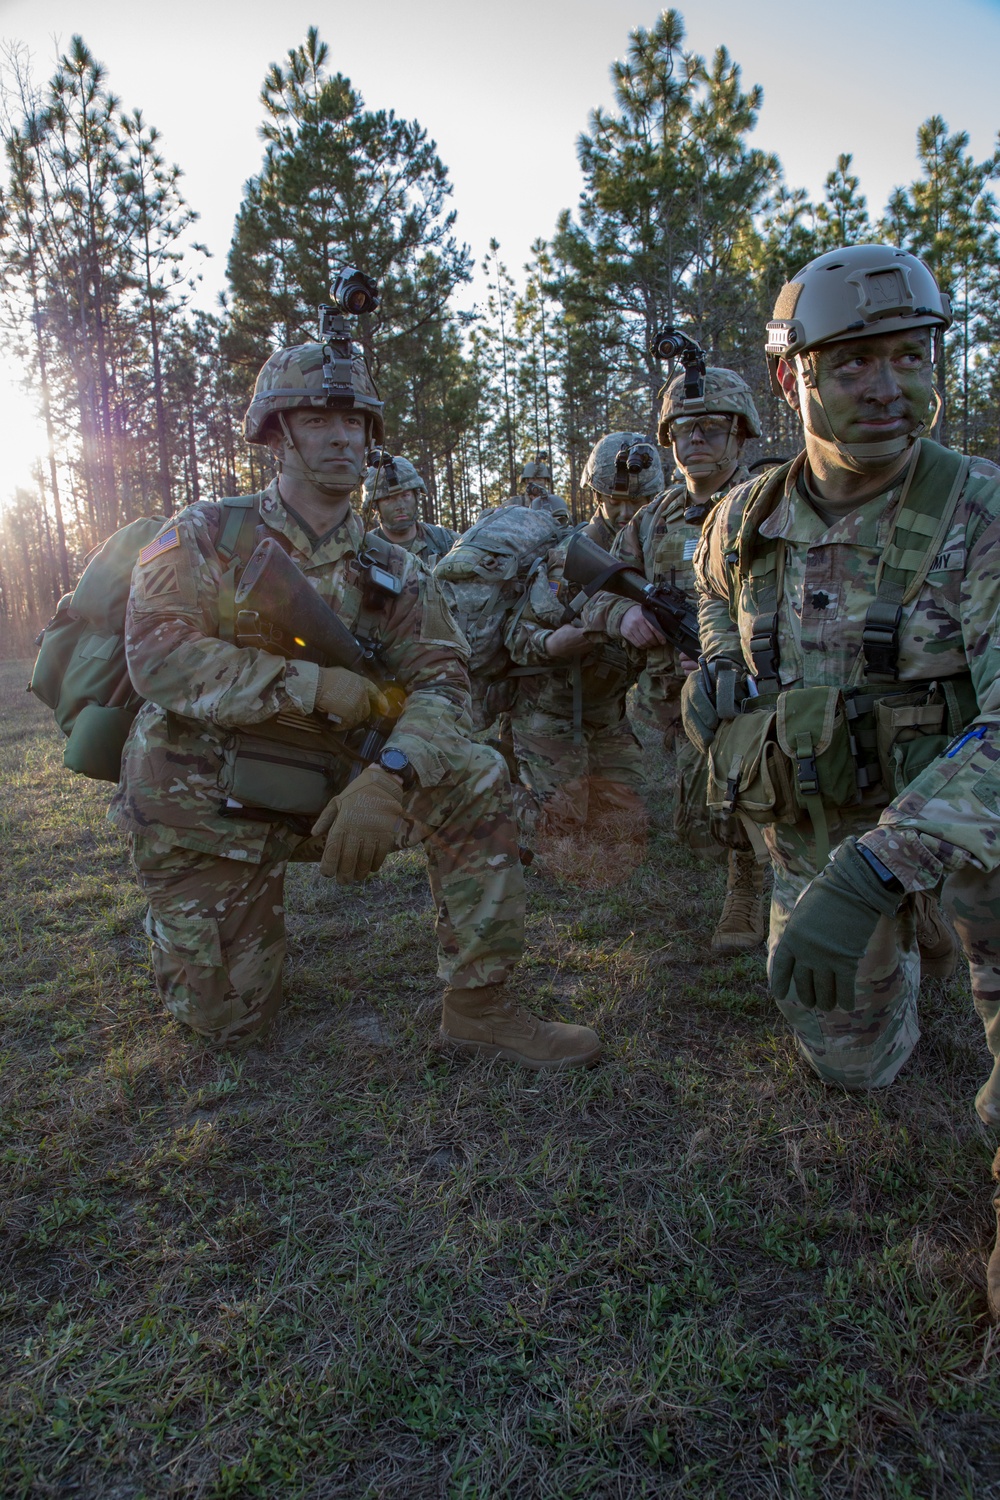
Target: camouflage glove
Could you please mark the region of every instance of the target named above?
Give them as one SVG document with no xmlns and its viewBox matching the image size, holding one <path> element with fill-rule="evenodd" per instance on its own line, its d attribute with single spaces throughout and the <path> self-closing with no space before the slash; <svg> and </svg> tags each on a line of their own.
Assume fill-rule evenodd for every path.
<svg viewBox="0 0 1000 1500">
<path fill-rule="evenodd" d="M 868 862 L 856 839 L 845 839 L 824 869 L 810 882 L 793 908 L 774 955 L 771 971 L 771 990 L 778 999 L 785 999 L 793 982 L 799 1002 L 808 1008 L 854 1010 L 857 969 L 881 915 L 895 915 L 905 897 L 904 889 L 885 867 Z"/>
<path fill-rule="evenodd" d="M 319 679 L 315 702 L 315 710 L 339 720 L 338 727 L 347 730 L 353 728 L 371 718 L 389 714 L 389 705 L 377 686 L 366 678 L 344 667 L 319 668 Z"/>
<path fill-rule="evenodd" d="M 312 830 L 313 835 L 328 835 L 319 867 L 323 875 L 345 885 L 363 879 L 378 870 L 389 853 L 398 847 L 398 838 L 406 823 L 402 808 L 404 789 L 397 779 L 377 765 L 368 765 L 324 810 Z"/>
</svg>

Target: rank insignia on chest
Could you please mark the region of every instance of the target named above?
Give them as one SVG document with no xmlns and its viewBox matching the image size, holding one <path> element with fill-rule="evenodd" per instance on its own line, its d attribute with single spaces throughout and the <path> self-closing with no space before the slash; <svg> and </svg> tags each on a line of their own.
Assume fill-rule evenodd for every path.
<svg viewBox="0 0 1000 1500">
<path fill-rule="evenodd" d="M 172 527 L 142 549 L 138 556 L 138 562 L 140 566 L 144 566 L 152 562 L 165 553 L 181 545 L 177 527 Z"/>
<path fill-rule="evenodd" d="M 683 552 L 682 556 L 684 561 L 688 561 L 692 560 L 697 549 L 699 538 L 692 537 L 685 539 L 683 546 Z"/>
</svg>

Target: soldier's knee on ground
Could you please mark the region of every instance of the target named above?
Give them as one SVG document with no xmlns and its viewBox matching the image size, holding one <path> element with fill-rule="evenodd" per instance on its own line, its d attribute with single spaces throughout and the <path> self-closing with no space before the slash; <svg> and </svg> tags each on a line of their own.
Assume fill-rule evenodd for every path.
<svg viewBox="0 0 1000 1500">
<path fill-rule="evenodd" d="M 244 1046 L 265 1033 L 281 1006 L 284 937 L 226 954 L 216 920 L 210 917 L 176 917 L 152 912 L 147 913 L 146 930 L 150 938 L 156 988 L 166 1008 L 174 1019 L 198 1033 L 217 1049 Z"/>
<path fill-rule="evenodd" d="M 267 1030 L 282 1002 L 281 974 L 285 950 L 283 895 L 284 862 L 255 864 L 162 846 L 136 838 L 133 842 L 133 860 L 141 888 L 150 905 L 145 920 L 157 990 L 169 1014 L 217 1047 L 241 1047 Z"/>
</svg>

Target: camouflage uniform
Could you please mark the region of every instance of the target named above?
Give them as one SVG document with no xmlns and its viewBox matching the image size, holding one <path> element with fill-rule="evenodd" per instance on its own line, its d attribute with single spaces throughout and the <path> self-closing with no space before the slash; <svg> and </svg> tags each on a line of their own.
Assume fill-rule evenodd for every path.
<svg viewBox="0 0 1000 1500">
<path fill-rule="evenodd" d="M 427 486 L 422 476 L 413 464 L 404 458 L 383 455 L 383 464 L 369 468 L 364 485 L 364 514 L 368 515 L 373 506 L 377 509 L 380 503 L 404 491 L 410 491 L 414 499 L 414 522 L 416 529 L 414 537 L 404 543 L 388 535 L 381 525 L 373 528 L 372 535 L 400 547 L 415 557 L 428 569 L 432 571 L 439 558 L 449 552 L 458 534 L 443 526 L 424 522 L 416 517 L 415 511 L 422 495 L 427 502 Z"/>
<path fill-rule="evenodd" d="M 645 657 L 640 683 L 641 704 L 663 731 L 667 747 L 675 750 L 676 768 L 674 830 L 696 853 L 717 854 L 721 845 L 711 830 L 705 800 L 706 783 L 704 758 L 680 731 L 680 695 L 686 675 L 680 663 L 680 653 L 671 645 L 652 647 L 643 654 L 629 646 L 630 655 Z M 617 536 L 609 550 L 632 565 L 651 582 L 674 581 L 696 603 L 693 556 L 706 519 L 687 521 L 684 514 L 691 502 L 686 485 L 672 487 L 638 513 Z M 583 613 L 587 628 L 600 631 L 614 641 L 621 639 L 620 623 L 631 606 L 629 601 L 601 592 Z M 709 502 L 709 515 L 727 492 L 750 477 L 741 464 L 727 483 Z"/>
<path fill-rule="evenodd" d="M 507 638 L 508 649 L 521 675 L 512 723 L 519 778 L 529 795 L 518 803 L 523 829 L 537 822 L 542 833 L 557 833 L 581 828 L 600 811 L 621 811 L 644 817 L 641 752 L 626 716 L 625 697 L 632 675 L 624 649 L 613 643 L 595 641 L 594 650 L 570 660 L 549 657 L 545 643 L 552 632 L 575 618 L 567 607 L 579 591 L 563 579 L 568 540 L 551 550 L 533 575 L 524 608 L 515 614 Z M 662 485 L 662 467 L 657 449 L 639 433 L 616 432 L 599 439 L 588 457 L 581 481 L 597 500 L 597 509 L 583 533 L 607 550 L 615 537 L 615 516 L 605 512 L 608 503 L 623 515 L 631 513 Z"/>
<path fill-rule="evenodd" d="M 546 653 L 545 639 L 567 619 L 567 603 L 579 591 L 562 577 L 568 542 L 551 549 L 532 575 L 524 607 L 517 612 L 505 638 L 512 660 L 523 670 L 511 719 L 520 781 L 530 795 L 519 803 L 525 833 L 536 819 L 541 832 L 554 833 L 581 828 L 599 811 L 641 809 L 642 755 L 625 713 L 625 696 L 630 681 L 624 650 L 595 641 L 594 650 L 571 661 L 556 661 Z M 583 529 L 603 546 L 607 527 L 600 521 Z"/>
<path fill-rule="evenodd" d="M 423 564 L 429 571 L 433 571 L 437 561 L 449 551 L 458 537 L 458 533 L 438 524 L 427 523 L 417 520 L 415 537 L 405 542 L 393 541 L 381 527 L 374 528 L 371 535 L 389 542 L 407 552 Z"/>
<path fill-rule="evenodd" d="M 224 817 L 226 763 L 242 732 L 274 733 L 277 717 L 293 727 L 312 720 L 318 668 L 221 638 L 232 609 L 225 563 L 218 553 L 221 506 L 201 501 L 169 522 L 170 545 L 135 568 L 126 624 L 128 663 L 135 687 L 148 699 L 131 731 L 110 818 L 130 835 L 139 881 L 150 903 L 147 921 L 158 988 L 170 1012 L 220 1046 L 255 1034 L 279 1008 L 284 944 L 282 889 L 286 860 L 320 855 L 299 821 L 283 815 Z M 463 641 L 432 577 L 400 548 L 387 554 L 403 591 L 376 613 L 364 603 L 357 558 L 364 538 L 356 513 L 318 539 L 283 505 L 276 481 L 256 499 L 266 533 L 281 537 L 299 567 L 347 626 L 378 638 L 386 666 L 408 690 L 407 704 L 388 742 L 406 753 L 418 781 L 404 803 L 410 826 L 400 845 L 424 844 L 436 909 L 440 975 L 454 986 L 473 989 L 501 981 L 521 951 L 524 893 L 509 805 L 509 779 L 499 756 L 467 738 L 468 684 Z"/>
<path fill-rule="evenodd" d="M 994 1059 L 1000 1056 L 1000 578 L 1000 470 L 986 460 L 975 459 L 944 541 L 899 630 L 899 688 L 909 681 L 947 680 L 970 672 L 979 710 L 972 738 L 964 737 L 894 798 L 880 786 L 863 792 L 861 804 L 828 813 L 832 846 L 853 834 L 911 891 L 940 891 L 969 960 L 974 997 Z M 758 531 L 784 543 L 784 578 L 778 616 L 780 686 L 844 685 L 857 679 L 866 613 L 874 597 L 875 568 L 903 488 L 901 482 L 828 525 L 810 505 L 799 456 L 788 471 L 782 499 Z M 780 1005 L 803 1052 L 821 1078 L 853 1089 L 889 1084 L 916 1044 L 919 965 L 910 900 L 895 918 L 882 916 L 857 973 L 856 1010 L 825 1012 L 804 1007 L 792 989 Z M 703 651 L 709 659 L 721 655 L 751 663 L 750 635 L 756 614 L 747 581 L 742 584 L 734 621 L 730 616 L 728 555 L 732 559 L 750 486 L 742 486 L 720 504 L 695 557 Z M 774 872 L 769 951 L 772 957 L 794 903 L 818 870 L 813 826 L 805 819 L 795 824 L 770 824 L 763 829 Z M 1000 1064 L 976 1101 L 984 1118 L 1000 1118 Z"/>
</svg>

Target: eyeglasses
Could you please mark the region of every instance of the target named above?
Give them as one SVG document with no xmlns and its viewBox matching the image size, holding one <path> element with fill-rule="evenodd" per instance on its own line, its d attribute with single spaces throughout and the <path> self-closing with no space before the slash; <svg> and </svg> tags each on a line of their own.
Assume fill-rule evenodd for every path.
<svg viewBox="0 0 1000 1500">
<path fill-rule="evenodd" d="M 706 440 L 710 440 L 714 437 L 729 434 L 732 426 L 733 417 L 729 415 L 703 415 L 701 416 L 687 416 L 675 418 L 670 425 L 671 438 L 682 436 L 687 437 L 693 435 L 695 429 L 699 429 Z"/>
</svg>

